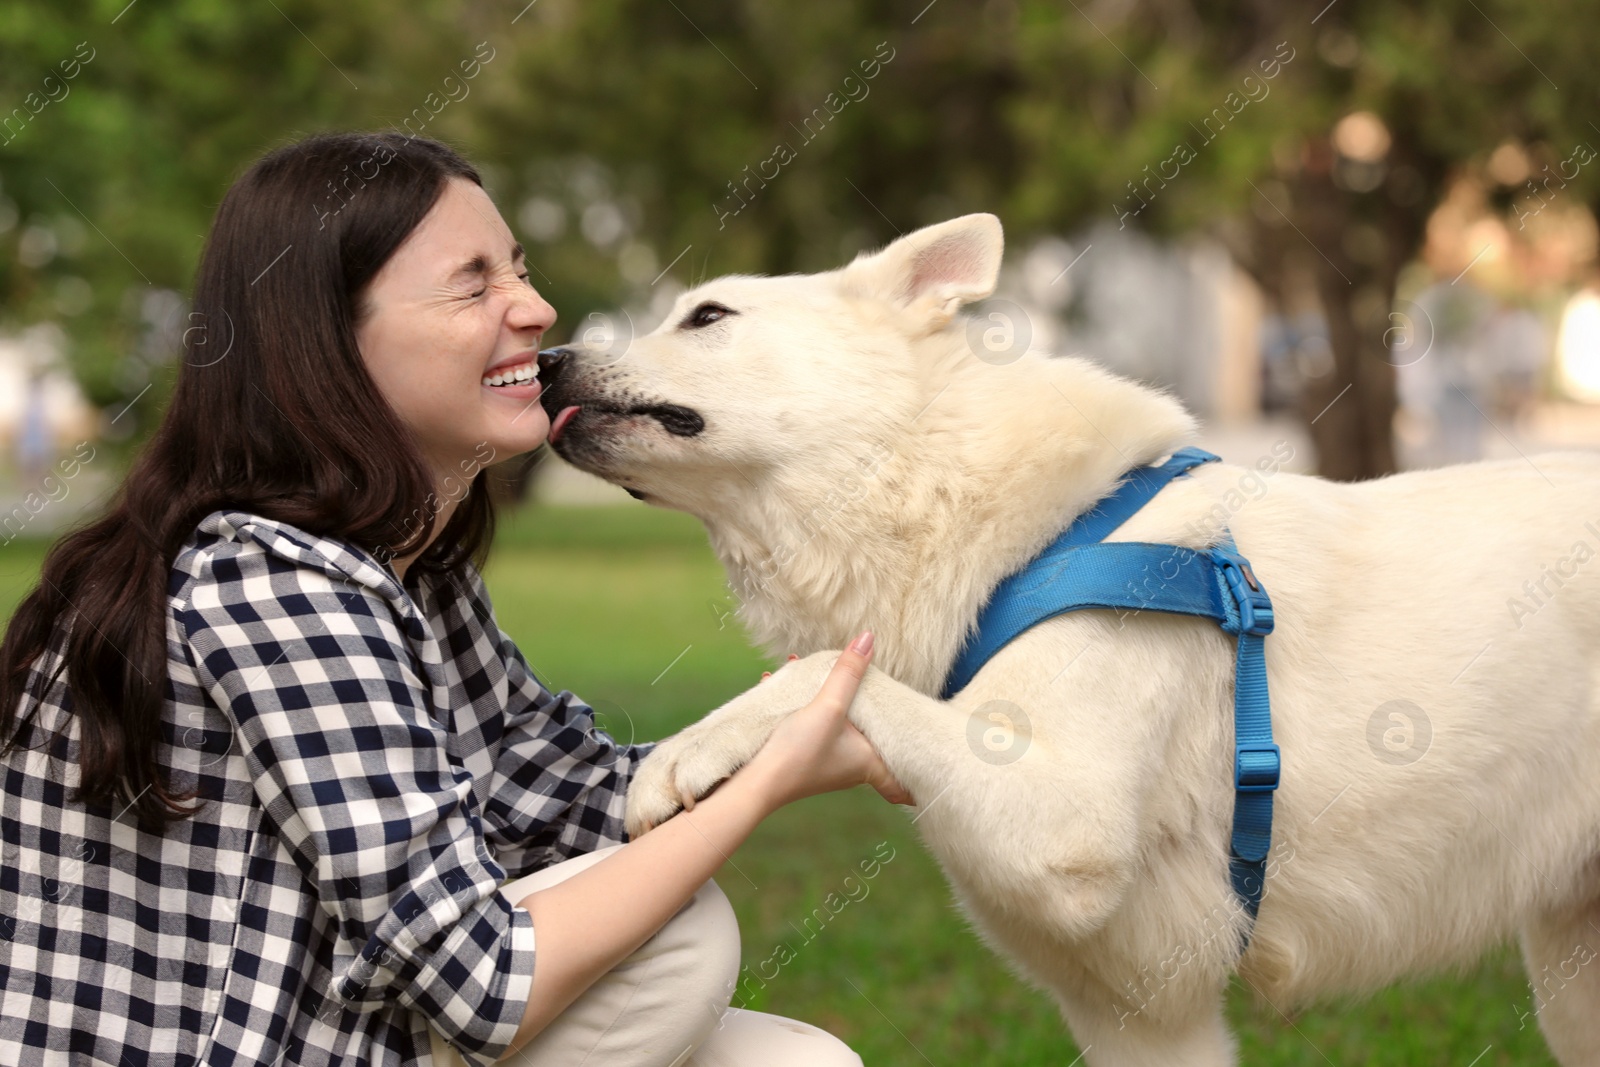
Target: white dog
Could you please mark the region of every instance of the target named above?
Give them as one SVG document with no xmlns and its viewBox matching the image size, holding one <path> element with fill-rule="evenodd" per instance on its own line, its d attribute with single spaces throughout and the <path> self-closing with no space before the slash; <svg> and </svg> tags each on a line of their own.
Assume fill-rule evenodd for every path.
<svg viewBox="0 0 1600 1067">
<path fill-rule="evenodd" d="M 1223 990 L 1235 972 L 1278 1009 L 1461 962 L 1519 934 L 1547 1042 L 1565 1067 L 1600 1062 L 1600 845 L 1600 455 L 1548 454 L 1339 484 L 1279 470 L 1288 446 L 1243 467 L 1211 462 L 1174 482 L 1108 538 L 1209 547 L 1229 530 L 1274 600 L 1277 627 L 1265 642 L 1273 724 L 1284 758 L 1264 896 L 1253 929 L 1231 890 L 1226 861 L 1232 814 L 1234 642 L 1211 620 L 1150 612 L 1076 611 L 1038 625 L 1003 648 L 953 700 L 938 699 L 943 680 L 989 594 L 1136 466 L 1154 463 L 1192 440 L 1197 423 L 1174 398 L 1081 361 L 1029 352 L 999 359 L 974 344 L 960 306 L 993 293 L 1004 243 L 997 219 L 981 213 L 925 228 L 833 272 L 809 276 L 719 278 L 683 294 L 665 323 L 619 356 L 578 347 L 546 353 L 544 373 L 557 453 L 652 503 L 698 515 L 742 600 L 741 616 L 767 650 L 808 654 L 663 744 L 643 765 L 627 799 L 632 831 L 658 824 L 748 760 L 781 717 L 813 698 L 844 642 L 864 627 L 878 635 L 878 653 L 850 715 L 919 803 L 918 827 L 984 940 L 1058 999 L 1075 1038 L 1095 1067 L 1233 1064 L 1237 1047 L 1223 1020 Z"/>
</svg>

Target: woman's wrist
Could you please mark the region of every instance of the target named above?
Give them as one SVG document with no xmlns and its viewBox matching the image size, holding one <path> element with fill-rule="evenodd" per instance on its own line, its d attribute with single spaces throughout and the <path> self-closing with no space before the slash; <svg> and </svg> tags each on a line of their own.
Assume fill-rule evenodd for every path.
<svg viewBox="0 0 1600 1067">
<path fill-rule="evenodd" d="M 724 784 L 719 791 L 731 788 L 742 796 L 744 802 L 750 804 L 762 820 L 795 798 L 787 797 L 781 786 L 781 775 L 770 752 L 763 748 L 747 763 L 738 769 Z"/>
</svg>

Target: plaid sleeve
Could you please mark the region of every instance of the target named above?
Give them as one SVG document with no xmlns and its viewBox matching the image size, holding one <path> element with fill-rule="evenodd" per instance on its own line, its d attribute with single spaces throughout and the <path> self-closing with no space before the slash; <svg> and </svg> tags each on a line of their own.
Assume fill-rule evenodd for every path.
<svg viewBox="0 0 1600 1067">
<path fill-rule="evenodd" d="M 526 1007 L 534 961 L 534 936 L 529 914 L 513 907 L 496 891 L 507 872 L 488 854 L 468 772 L 448 762 L 445 731 L 429 713 L 428 687 L 413 668 L 412 655 L 387 599 L 370 587 L 249 545 L 221 544 L 202 567 L 180 619 L 195 655 L 199 683 L 232 721 L 265 812 L 338 930 L 329 1000 L 358 1011 L 391 999 L 426 1016 L 451 1043 L 475 1061 L 492 1062 L 508 1048 Z"/>
<path fill-rule="evenodd" d="M 488 838 L 498 859 L 513 877 L 520 877 L 563 860 L 627 840 L 623 819 L 626 790 L 640 762 L 654 747 L 654 743 L 621 743 L 596 724 L 594 710 L 567 690 L 552 694 L 535 675 L 516 643 L 494 621 L 492 602 L 479 574 L 469 573 L 470 594 L 479 601 L 487 632 L 494 635 L 509 683 L 509 699 L 484 816 Z"/>
</svg>

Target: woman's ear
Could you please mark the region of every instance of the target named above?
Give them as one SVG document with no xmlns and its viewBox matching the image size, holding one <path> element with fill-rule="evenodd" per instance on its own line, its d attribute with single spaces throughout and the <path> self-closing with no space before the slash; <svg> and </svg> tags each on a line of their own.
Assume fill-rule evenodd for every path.
<svg viewBox="0 0 1600 1067">
<path fill-rule="evenodd" d="M 900 238 L 876 253 L 861 256 L 843 270 L 841 279 L 850 290 L 891 303 L 924 323 L 929 333 L 944 327 L 962 305 L 991 296 L 997 283 L 1004 243 L 1002 225 L 993 214 L 976 213 L 926 227 Z"/>
</svg>

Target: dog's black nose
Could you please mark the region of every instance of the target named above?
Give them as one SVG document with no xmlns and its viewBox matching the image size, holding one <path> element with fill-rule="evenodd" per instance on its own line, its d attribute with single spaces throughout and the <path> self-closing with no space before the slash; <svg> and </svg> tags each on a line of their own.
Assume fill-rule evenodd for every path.
<svg viewBox="0 0 1600 1067">
<path fill-rule="evenodd" d="M 540 372 L 540 376 L 547 384 L 555 379 L 568 364 L 568 358 L 571 353 L 567 348 L 559 347 L 540 351 L 537 356 L 537 364 Z"/>
</svg>

